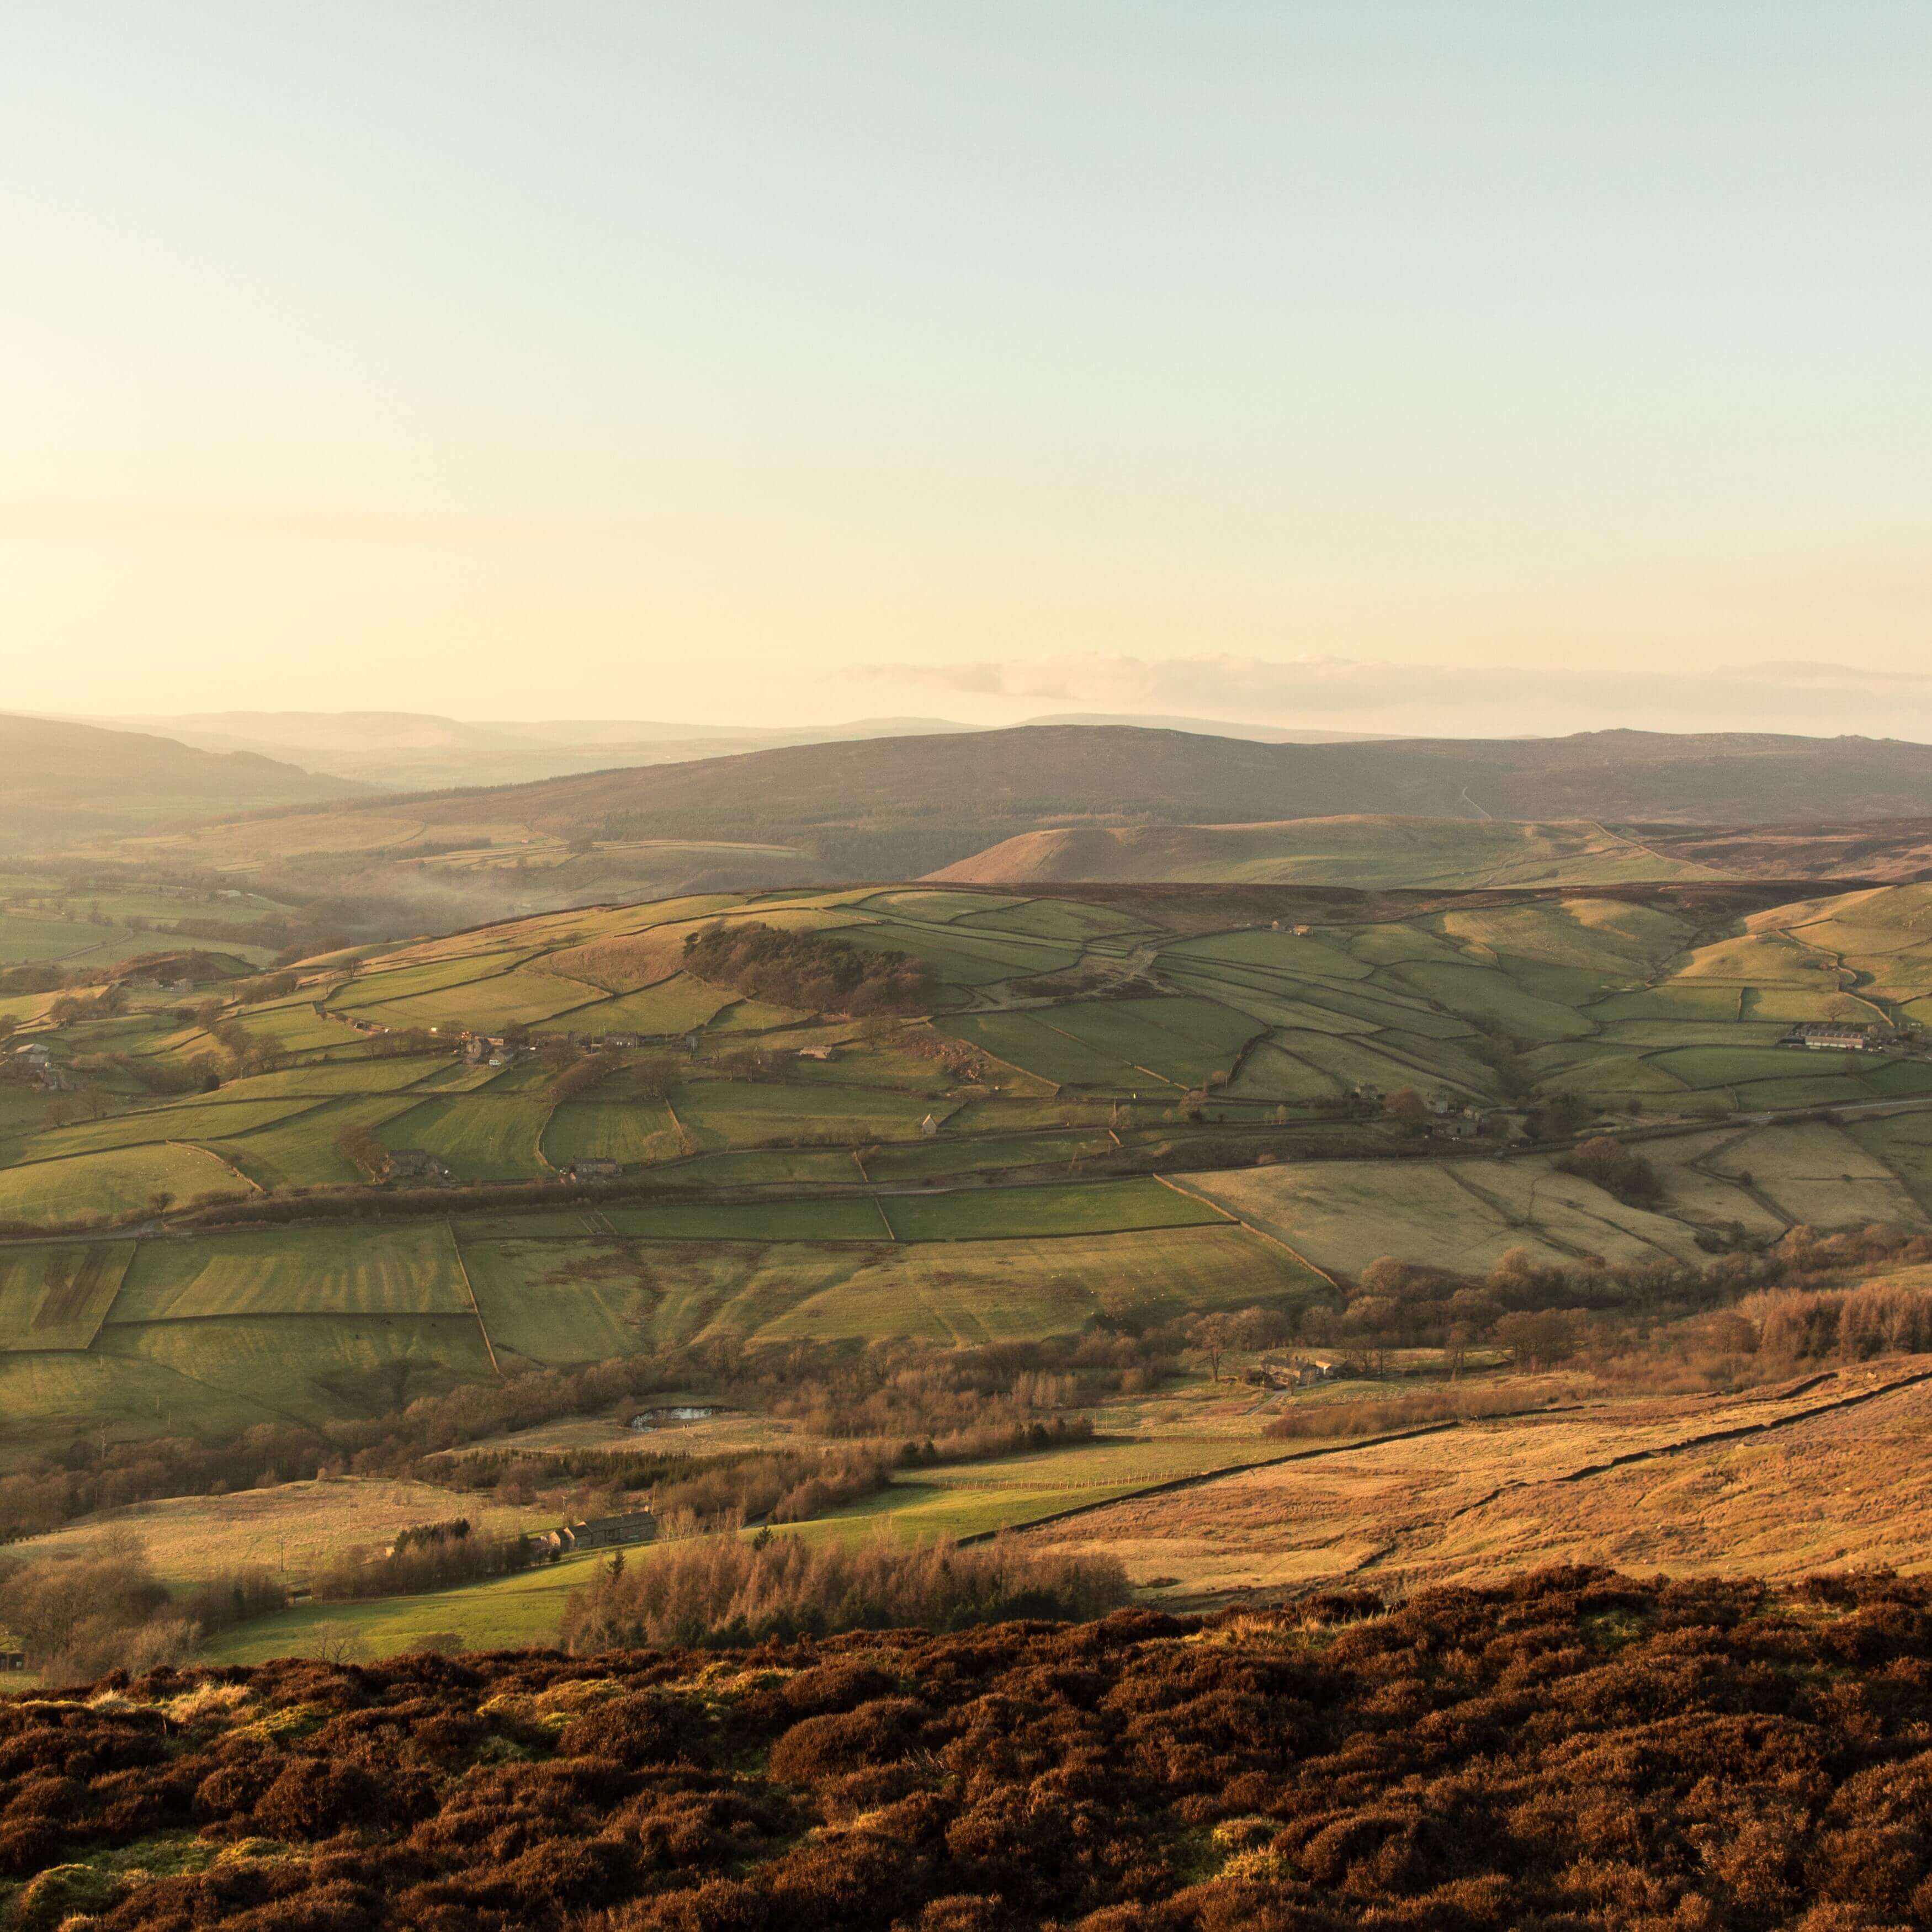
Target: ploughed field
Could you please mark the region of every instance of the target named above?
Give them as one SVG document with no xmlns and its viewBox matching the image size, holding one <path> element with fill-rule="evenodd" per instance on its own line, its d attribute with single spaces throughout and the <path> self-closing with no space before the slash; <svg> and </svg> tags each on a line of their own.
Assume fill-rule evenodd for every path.
<svg viewBox="0 0 1932 1932">
<path fill-rule="evenodd" d="M 1932 1918 L 1927 1727 L 1932 1725 L 1932 1598 L 1922 1582 L 1870 1575 L 1774 1587 L 1748 1579 L 1667 1582 L 1571 1568 L 1485 1589 L 1438 1588 L 1389 1607 L 1372 1592 L 1331 1593 L 1281 1612 L 1198 1619 L 1132 1610 L 1090 1624 L 1004 1623 L 950 1635 L 874 1631 L 742 1650 L 406 1657 L 358 1667 L 297 1659 L 252 1669 L 156 1670 L 113 1686 L 0 1702 L 0 1874 L 19 1924 L 134 1927 L 594 1927 L 715 1932 L 768 1925 L 982 1932 L 1051 1925 L 1168 1932 L 1333 1932 L 1359 1927 L 1906 1928 Z"/>
<path fill-rule="evenodd" d="M 1808 1051 L 1778 1043 L 1801 1021 L 1910 1029 L 1932 1018 L 1932 886 L 1792 898 L 1777 886 L 1680 884 L 1433 894 L 1240 885 L 1077 887 L 1048 897 L 932 884 L 698 898 L 580 909 L 309 962 L 268 994 L 241 955 L 190 995 L 130 986 L 111 1010 L 13 995 L 0 1132 L 0 1455 L 85 1425 L 158 1432 L 376 1414 L 452 1382 L 726 1334 L 752 1342 L 901 1334 L 967 1342 L 1077 1331 L 1119 1293 L 1152 1316 L 1307 1300 L 1382 1254 L 1476 1272 L 1515 1246 L 1546 1261 L 1693 1259 L 1811 1226 L 1927 1226 L 1932 1166 L 1932 1060 L 1918 1052 Z M 896 1004 L 854 1020 L 782 985 L 698 976 L 686 944 L 718 926 L 764 928 L 898 976 Z M 1646 1139 L 1662 1196 L 1636 1208 L 1517 1142 L 1532 1109 L 1568 1106 L 1570 1118 Z M 1410 1088 L 1431 1108 L 1420 1132 L 1383 1118 L 1378 1099 Z"/>
</svg>

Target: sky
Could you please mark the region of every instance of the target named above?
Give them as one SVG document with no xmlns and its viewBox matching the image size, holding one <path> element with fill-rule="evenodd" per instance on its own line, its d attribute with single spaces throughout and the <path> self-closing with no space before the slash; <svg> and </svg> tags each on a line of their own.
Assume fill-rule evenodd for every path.
<svg viewBox="0 0 1932 1932">
<path fill-rule="evenodd" d="M 1932 733 L 1932 10 L 1922 4 L 1383 0 L 65 0 L 10 12 L 0 98 L 0 703 L 82 714 L 390 707 L 478 718 L 608 717 L 781 724 L 908 712 L 992 724 L 1052 710 L 1160 710 L 1327 728 L 1483 733 L 1616 725 Z"/>
</svg>

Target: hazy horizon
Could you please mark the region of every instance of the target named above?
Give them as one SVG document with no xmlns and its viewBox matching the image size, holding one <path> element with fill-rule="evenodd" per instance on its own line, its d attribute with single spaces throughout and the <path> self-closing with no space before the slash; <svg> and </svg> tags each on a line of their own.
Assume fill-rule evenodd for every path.
<svg viewBox="0 0 1932 1932">
<path fill-rule="evenodd" d="M 988 4 L 966 16 L 865 3 L 658 10 L 206 4 L 159 13 L 119 0 L 24 15 L 0 92 L 0 232 L 13 272 L 0 367 L 0 632 L 12 704 L 71 714 L 390 708 L 493 717 L 615 716 L 783 726 L 906 711 L 994 724 L 1048 708 L 1224 713 L 1300 728 L 1485 735 L 1605 727 L 1931 733 L 1932 392 L 1925 382 L 1932 127 L 1922 111 L 1932 16 L 1900 4 L 1557 10 L 1504 0 L 1458 9 Z"/>
<path fill-rule="evenodd" d="M 230 716 L 325 717 L 389 712 L 518 728 L 579 722 L 614 729 L 628 722 L 700 733 L 818 729 L 896 721 L 970 730 L 994 728 L 1058 718 L 1176 718 L 1246 730 L 1298 730 L 1362 736 L 1552 737 L 1600 730 L 1779 733 L 1810 737 L 1848 735 L 1932 741 L 1932 673 L 1882 672 L 1822 664 L 1745 664 L 1672 676 L 1325 659 L 1298 663 L 1231 658 L 1152 661 L 1100 657 L 927 666 L 862 664 L 787 676 L 783 667 L 736 667 L 763 700 L 700 711 L 538 709 L 517 718 L 466 704 L 252 705 L 184 703 L 164 709 L 47 707 L 41 714 L 100 721 L 186 719 Z"/>
</svg>

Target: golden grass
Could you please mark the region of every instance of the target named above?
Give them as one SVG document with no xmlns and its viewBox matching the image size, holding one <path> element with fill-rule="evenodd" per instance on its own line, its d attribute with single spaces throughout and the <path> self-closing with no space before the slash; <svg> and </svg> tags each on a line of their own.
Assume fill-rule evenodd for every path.
<svg viewBox="0 0 1932 1932">
<path fill-rule="evenodd" d="M 189 1588 L 210 1577 L 258 1566 L 297 1581 L 349 1547 L 386 1543 L 408 1525 L 465 1516 L 484 1534 L 500 1534 L 555 1523 L 554 1512 L 504 1508 L 428 1484 L 374 1478 L 298 1482 L 220 1496 L 168 1498 L 99 1513 L 51 1533 L 10 1546 L 9 1554 L 24 1557 L 83 1553 L 112 1531 L 130 1531 L 143 1542 L 158 1574 L 172 1588 Z"/>
<path fill-rule="evenodd" d="M 1229 1602 L 1348 1581 L 1412 1587 L 1562 1562 L 1606 1562 L 1633 1570 L 1793 1576 L 1820 1569 L 1880 1562 L 1905 1571 L 1932 1567 L 1932 1475 L 1922 1448 L 1932 1415 L 1932 1383 L 1740 1441 L 1683 1450 L 1568 1481 L 1578 1472 L 1638 1450 L 1658 1450 L 1712 1432 L 1808 1411 L 1924 1369 L 1923 1358 L 1847 1369 L 1805 1394 L 1594 1400 L 1564 1412 L 1490 1421 L 1234 1476 L 1198 1487 L 1114 1504 L 1034 1534 L 1044 1544 L 1117 1556 L 1136 1582 L 1179 1603 Z"/>
</svg>

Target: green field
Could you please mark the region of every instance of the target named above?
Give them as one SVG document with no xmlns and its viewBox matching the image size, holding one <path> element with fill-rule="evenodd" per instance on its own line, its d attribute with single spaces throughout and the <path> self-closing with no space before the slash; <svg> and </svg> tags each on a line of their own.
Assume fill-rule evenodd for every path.
<svg viewBox="0 0 1932 1932">
<path fill-rule="evenodd" d="M 1035 1166 L 1076 1172 L 1082 1162 L 1106 1155 L 1114 1145 L 1114 1138 L 1104 1130 L 1078 1130 L 1015 1134 L 981 1131 L 950 1132 L 934 1139 L 870 1148 L 862 1157 L 866 1176 L 874 1182 L 930 1180 L 957 1174 Z"/>
<path fill-rule="evenodd" d="M 391 1150 L 418 1150 L 434 1156 L 458 1180 L 479 1182 L 544 1178 L 554 1171 L 542 1152 L 542 1139 L 554 1109 L 542 1094 L 500 1090 L 493 1087 L 471 1093 L 426 1100 L 383 1123 L 378 1133 Z"/>
<path fill-rule="evenodd" d="M 884 1196 L 879 1201 L 896 1238 L 902 1241 L 952 1241 L 1103 1233 L 1196 1225 L 1226 1218 L 1212 1208 L 1154 1180 L 1138 1180 Z"/>
<path fill-rule="evenodd" d="M 113 928 L 40 915 L 0 913 L 0 966 L 86 958 L 128 937 Z"/>
<path fill-rule="evenodd" d="M 131 1240 L 28 1246 L 0 1250 L 0 1351 L 84 1351 L 91 1346 L 116 1298 L 136 1249 Z"/>
<path fill-rule="evenodd" d="M 838 938 L 860 949 L 904 952 L 929 963 L 939 978 L 950 987 L 971 988 L 1065 970 L 1077 963 L 1081 956 L 1078 947 L 1018 934 L 1004 934 L 950 925 L 938 931 L 915 924 L 883 921 L 837 928 Z"/>
<path fill-rule="evenodd" d="M 204 1652 L 208 1660 L 218 1664 L 254 1663 L 309 1652 L 322 1640 L 346 1637 L 361 1654 L 374 1658 L 418 1648 L 426 1639 L 454 1631 L 466 1648 L 487 1649 L 554 1644 L 568 1593 L 591 1580 L 602 1558 L 586 1556 L 457 1590 L 366 1603 L 302 1605 L 236 1628 L 212 1640 Z"/>
<path fill-rule="evenodd" d="M 826 1197 L 731 1204 L 670 1204 L 657 1207 L 615 1207 L 603 1210 L 603 1218 L 619 1234 L 654 1240 L 729 1240 L 761 1242 L 798 1241 L 890 1240 L 895 1238 L 877 1202 L 868 1198 Z"/>
<path fill-rule="evenodd" d="M 533 969 L 516 969 L 477 978 L 454 986 L 349 1008 L 390 1027 L 436 1028 L 452 1024 L 492 1031 L 513 1024 L 530 1025 L 543 1022 L 572 1008 L 586 1006 L 600 998 L 597 988 Z M 357 998 L 361 999 L 362 982 L 358 982 Z"/>
<path fill-rule="evenodd" d="M 97 1412 L 126 1430 L 223 1427 L 279 1414 L 349 1418 L 499 1368 L 592 1361 L 664 1342 L 728 1334 L 755 1344 L 907 1334 L 964 1342 L 1078 1329 L 1123 1298 L 1173 1311 L 1319 1292 L 1385 1251 L 1475 1273 L 1514 1245 L 1556 1261 L 1702 1261 L 1737 1238 L 1776 1240 L 1786 1226 L 1922 1226 L 1932 1202 L 1932 1113 L 1760 1127 L 1740 1118 L 1932 1095 L 1932 1048 L 1898 1054 L 1803 1052 L 1778 1044 L 1792 1018 L 1932 1013 L 1932 888 L 1907 886 L 1776 904 L 1568 888 L 1530 896 L 1302 903 L 1142 890 L 1129 902 L 913 885 L 586 908 L 427 940 L 315 962 L 280 1000 L 184 1024 L 166 1001 L 54 1026 L 38 994 L 5 1004 L 61 1078 L 0 1083 L 0 1222 L 85 1233 L 0 1250 L 0 1450 Z M 795 1015 L 682 976 L 683 938 L 714 918 L 752 918 L 928 958 L 946 985 L 935 1014 Z M 1666 1184 L 1657 1212 L 1632 1210 L 1499 1137 L 1550 1100 L 1574 1100 L 1583 1130 L 1633 1135 L 1674 1121 L 1708 1130 L 1643 1143 Z M 365 1178 L 339 1143 L 351 1128 L 441 1161 L 454 1184 L 360 1222 Z M 1480 1147 L 1447 1151 L 1381 1119 L 1373 1090 L 1490 1108 Z M 296 1225 L 190 1233 L 178 1210 L 200 1196 L 290 1196 Z M 550 1096 L 578 1048 L 548 1033 L 648 1035 L 561 1106 Z M 454 1033 L 520 1022 L 539 1037 L 502 1071 L 466 1058 Z M 320 1000 L 381 1027 L 444 1028 L 432 1041 L 385 1041 L 316 1010 Z M 143 1220 L 171 1196 L 170 1229 L 135 1241 L 93 1240 L 109 1223 Z M 543 1183 L 532 1205 L 482 1208 L 467 1186 Z M 566 1184 L 564 1171 L 591 1159 L 620 1163 L 619 1186 Z"/>
<path fill-rule="evenodd" d="M 862 1145 L 874 1140 L 912 1138 L 928 1113 L 943 1117 L 951 1108 L 920 1096 L 863 1088 L 698 1080 L 680 1087 L 672 1101 L 679 1120 L 695 1136 L 701 1149 L 753 1146 L 776 1141 Z"/>
<path fill-rule="evenodd" d="M 337 1137 L 347 1126 L 377 1128 L 416 1108 L 418 1101 L 406 1092 L 334 1099 L 310 1106 L 283 1121 L 238 1138 L 211 1142 L 211 1146 L 260 1186 L 268 1187 L 352 1184 L 358 1179 L 358 1170 L 338 1150 Z"/>
<path fill-rule="evenodd" d="M 194 1241 L 143 1241 L 122 1286 L 112 1318 L 116 1324 L 220 1316 L 461 1314 L 470 1308 L 453 1240 L 442 1224 L 430 1222 L 364 1229 L 310 1228 L 292 1239 L 287 1231 L 238 1232 Z"/>
<path fill-rule="evenodd" d="M 567 1102 L 554 1111 L 542 1132 L 539 1146 L 550 1166 L 561 1170 L 580 1159 L 612 1159 L 628 1164 L 646 1164 L 674 1157 L 678 1150 L 670 1109 L 663 1102 L 596 1097 Z"/>
<path fill-rule="evenodd" d="M 195 1148 L 162 1144 L 76 1156 L 0 1168 L 0 1224 L 12 1222 L 55 1226 L 84 1218 L 106 1222 L 146 1209 L 158 1191 L 184 1202 L 210 1192 L 246 1192 L 246 1186 L 214 1155 Z"/>
<path fill-rule="evenodd" d="M 733 1004 L 730 994 L 681 974 L 635 992 L 602 999 L 559 1017 L 554 1024 L 566 1030 L 589 1034 L 626 1031 L 650 1038 L 669 1037 L 703 1027 Z"/>
</svg>

